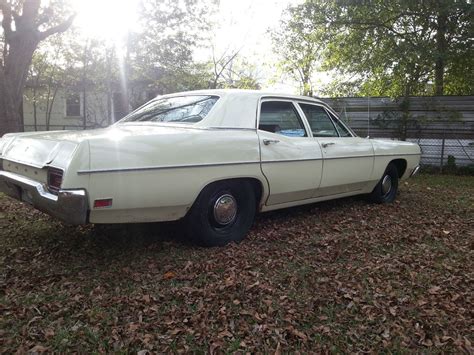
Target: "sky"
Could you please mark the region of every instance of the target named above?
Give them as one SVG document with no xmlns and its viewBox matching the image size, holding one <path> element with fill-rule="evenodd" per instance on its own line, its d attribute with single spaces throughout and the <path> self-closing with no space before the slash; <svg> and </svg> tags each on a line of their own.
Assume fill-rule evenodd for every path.
<svg viewBox="0 0 474 355">
<path fill-rule="evenodd" d="M 278 28 L 282 13 L 288 6 L 300 3 L 303 0 L 220 0 L 218 17 L 220 21 L 220 27 L 215 35 L 215 44 L 221 51 L 230 46 L 237 48 L 241 48 L 239 55 L 258 66 L 258 73 L 262 83 L 262 89 L 272 91 L 294 93 L 298 90 L 297 83 L 291 82 L 287 79 L 283 84 L 276 73 L 275 66 L 277 59 L 272 51 L 272 44 L 268 30 Z"/>
<path fill-rule="evenodd" d="M 282 13 L 288 6 L 302 2 L 302 0 L 220 0 L 219 9 L 216 15 L 216 23 L 215 32 L 212 40 L 216 55 L 223 53 L 226 49 L 231 50 L 240 49 L 239 56 L 256 65 L 258 76 L 264 90 L 292 93 L 296 93 L 298 89 L 298 84 L 287 78 L 282 82 L 276 73 L 275 66 L 277 59 L 272 51 L 272 45 L 268 30 L 278 26 Z M 129 29 L 133 30 L 136 17 L 136 8 L 139 0 L 72 0 L 77 16 L 75 23 L 87 36 L 96 36 L 100 35 L 112 41 L 119 41 Z M 195 59 L 199 61 L 210 60 L 212 53 L 211 49 L 196 50 Z"/>
</svg>

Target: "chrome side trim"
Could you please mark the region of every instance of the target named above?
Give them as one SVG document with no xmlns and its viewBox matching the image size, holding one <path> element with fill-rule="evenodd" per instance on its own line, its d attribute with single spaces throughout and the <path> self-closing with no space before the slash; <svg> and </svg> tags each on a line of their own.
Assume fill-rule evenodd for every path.
<svg viewBox="0 0 474 355">
<path fill-rule="evenodd" d="M 235 162 L 213 163 L 191 164 L 160 166 L 141 167 L 123 168 L 99 169 L 81 170 L 77 172 L 78 175 L 99 173 L 122 172 L 146 171 L 151 170 L 162 170 L 177 169 L 190 168 L 211 167 L 235 165 L 257 164 L 261 163 L 258 161 L 245 161 L 241 162 Z"/>
<path fill-rule="evenodd" d="M 305 159 L 292 159 L 274 160 L 267 160 L 261 162 L 263 163 L 281 163 L 296 162 L 315 161 L 323 160 L 323 158 L 307 158 Z"/>
<path fill-rule="evenodd" d="M 11 197 L 29 204 L 40 210 L 53 216 L 69 224 L 87 224 L 88 205 L 86 192 L 84 189 L 68 190 L 60 189 L 57 195 L 50 193 L 45 184 L 30 179 L 14 173 L 4 171 L 0 171 L 0 191 Z"/>
<path fill-rule="evenodd" d="M 215 167 L 222 166 L 242 165 L 266 163 L 286 163 L 293 162 L 316 161 L 322 160 L 347 159 L 373 157 L 396 156 L 417 155 L 421 155 L 417 153 L 415 154 L 401 154 L 375 155 L 367 155 L 349 156 L 339 157 L 319 158 L 297 159 L 277 160 L 255 161 L 228 162 L 216 163 L 188 164 L 177 165 L 159 166 L 139 167 L 121 168 L 99 169 L 80 170 L 76 173 L 79 175 L 102 173 L 131 172 L 141 171 L 158 170 L 180 169 L 189 168 Z"/>
<path fill-rule="evenodd" d="M 422 154 L 420 153 L 404 153 L 400 154 L 385 154 L 375 155 L 375 157 L 393 156 L 419 156 Z"/>
</svg>

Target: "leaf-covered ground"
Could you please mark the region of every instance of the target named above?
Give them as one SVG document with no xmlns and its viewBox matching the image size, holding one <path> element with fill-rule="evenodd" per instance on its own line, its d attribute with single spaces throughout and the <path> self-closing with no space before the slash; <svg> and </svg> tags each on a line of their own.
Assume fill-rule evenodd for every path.
<svg viewBox="0 0 474 355">
<path fill-rule="evenodd" d="M 0 352 L 35 351 L 123 352 L 127 351 L 176 352 L 316 352 L 363 352 L 368 351 L 413 352 L 474 352 L 474 177 L 436 176 L 422 175 L 403 184 L 397 202 L 390 205 L 372 205 L 359 198 L 351 198 L 280 211 L 259 216 L 248 238 L 238 245 L 209 249 L 194 247 L 179 238 L 179 225 L 161 224 L 99 228 L 67 227 L 6 197 L 0 198 Z"/>
</svg>

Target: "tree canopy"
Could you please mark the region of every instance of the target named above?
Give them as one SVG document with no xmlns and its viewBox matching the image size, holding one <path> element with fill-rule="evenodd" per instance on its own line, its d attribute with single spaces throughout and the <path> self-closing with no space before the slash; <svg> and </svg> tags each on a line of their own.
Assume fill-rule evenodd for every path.
<svg viewBox="0 0 474 355">
<path fill-rule="evenodd" d="M 286 63 L 295 58 L 295 52 L 302 57 L 290 69 L 302 71 L 320 61 L 323 69 L 334 71 L 339 79 L 333 81 L 326 92 L 335 95 L 339 94 L 391 96 L 414 95 L 474 94 L 473 7 L 471 1 L 465 0 L 414 1 L 406 0 L 386 1 L 382 0 L 368 1 L 337 1 L 307 0 L 303 3 L 289 8 L 290 19 L 282 22 L 282 29 L 277 37 L 276 45 L 281 46 L 282 62 Z M 316 54 L 311 48 L 318 48 Z M 296 47 L 303 45 L 302 50 Z"/>
</svg>

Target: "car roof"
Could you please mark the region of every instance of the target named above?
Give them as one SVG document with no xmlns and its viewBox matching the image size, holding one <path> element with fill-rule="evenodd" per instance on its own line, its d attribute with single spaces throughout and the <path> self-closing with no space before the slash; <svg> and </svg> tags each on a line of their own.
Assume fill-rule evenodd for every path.
<svg viewBox="0 0 474 355">
<path fill-rule="evenodd" d="M 207 90 L 200 90 L 181 92 L 158 96 L 156 99 L 162 99 L 176 97 L 195 95 L 218 96 L 219 100 L 212 108 L 204 119 L 192 125 L 192 127 L 201 128 L 229 128 L 250 129 L 255 130 L 257 121 L 257 110 L 260 100 L 265 98 L 276 99 L 285 99 L 299 101 L 304 101 L 310 103 L 319 104 L 327 106 L 323 101 L 312 97 L 271 92 L 256 90 L 228 89 L 211 89 Z"/>
<path fill-rule="evenodd" d="M 242 96 L 253 97 L 259 99 L 265 97 L 308 101 L 324 104 L 324 102 L 318 98 L 307 96 L 287 94 L 283 93 L 279 93 L 268 91 L 257 90 L 239 89 L 208 89 L 204 90 L 196 90 L 192 91 L 180 92 L 157 96 L 162 98 L 165 97 L 172 97 L 190 95 L 206 95 L 229 96 Z"/>
</svg>

